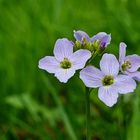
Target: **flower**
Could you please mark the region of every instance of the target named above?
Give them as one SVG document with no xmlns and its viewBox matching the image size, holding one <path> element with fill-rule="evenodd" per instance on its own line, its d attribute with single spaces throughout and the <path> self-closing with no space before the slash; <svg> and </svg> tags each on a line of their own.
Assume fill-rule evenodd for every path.
<svg viewBox="0 0 140 140">
<path fill-rule="evenodd" d="M 74 74 L 76 70 L 81 69 L 85 66 L 86 62 L 91 56 L 91 52 L 87 50 L 84 50 L 82 49 L 75 52 L 73 52 L 73 43 L 67 39 L 65 38 L 61 39 L 58 39 L 55 44 L 54 51 L 54 56 L 47 56 L 43 58 L 39 61 L 39 68 L 42 69 L 43 69 L 50 73 L 53 73 L 57 79 L 61 82 L 66 83 Z"/>
<path fill-rule="evenodd" d="M 94 49 L 98 49 L 101 48 L 99 49 L 104 50 L 110 43 L 111 39 L 111 35 L 104 32 L 101 32 L 95 35 L 91 38 L 88 36 L 88 34 L 83 31 L 79 31 L 81 30 L 77 31 L 74 31 L 74 35 L 75 39 L 83 45 L 87 45 L 89 46 L 88 42 L 89 44 L 90 42 L 90 44 Z"/>
<path fill-rule="evenodd" d="M 99 99 L 103 102 L 108 106 L 111 107 L 115 104 L 116 104 L 118 96 L 118 93 L 123 94 L 130 93 L 128 92 L 133 92 L 136 87 L 136 82 L 130 77 L 126 75 L 118 75 L 119 71 L 119 63 L 115 56 L 112 54 L 106 54 L 108 53 L 104 54 L 100 62 L 100 66 L 101 70 L 98 69 L 93 66 L 89 66 L 80 71 L 80 78 L 84 83 L 87 87 L 92 88 L 97 88 L 99 87 L 98 95 Z"/>
<path fill-rule="evenodd" d="M 101 32 L 95 35 L 91 38 L 91 41 L 95 43 L 99 43 L 99 44 L 102 50 L 103 48 L 103 50 L 110 44 L 111 40 L 111 34 L 106 34 L 105 32 Z"/>
<path fill-rule="evenodd" d="M 123 73 L 132 77 L 136 80 L 140 81 L 140 72 L 138 70 L 140 67 L 140 56 L 139 56 L 135 54 L 126 56 L 126 47 L 127 47 L 125 43 L 121 42 L 120 44 L 120 48 L 119 57 L 120 68 L 122 72 Z"/>
<path fill-rule="evenodd" d="M 90 42 L 91 40 L 87 33 L 83 31 L 78 30 L 80 31 L 75 31 L 74 29 L 74 35 L 75 39 L 81 42 L 84 40 L 82 39 L 85 39 Z"/>
</svg>

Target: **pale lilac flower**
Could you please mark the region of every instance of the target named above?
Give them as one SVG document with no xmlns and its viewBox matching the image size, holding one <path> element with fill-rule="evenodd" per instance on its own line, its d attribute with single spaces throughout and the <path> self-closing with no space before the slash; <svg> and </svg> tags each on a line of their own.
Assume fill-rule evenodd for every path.
<svg viewBox="0 0 140 140">
<path fill-rule="evenodd" d="M 75 39 L 81 42 L 84 40 L 82 39 L 85 39 L 90 42 L 91 42 L 91 40 L 89 36 L 86 32 L 82 31 L 78 30 L 80 31 L 74 31 L 74 35 Z"/>
<path fill-rule="evenodd" d="M 87 61 L 91 56 L 91 52 L 87 50 L 84 50 L 82 49 L 75 52 L 73 52 L 73 43 L 67 39 L 65 38 L 61 39 L 58 39 L 55 44 L 54 51 L 54 56 L 47 56 L 43 58 L 39 61 L 39 68 L 42 69 L 43 69 L 50 73 L 53 73 L 57 79 L 61 82 L 65 83 L 74 75 L 76 70 L 81 69 L 84 67 Z"/>
<path fill-rule="evenodd" d="M 93 43 L 98 43 L 101 48 L 101 49 L 105 49 L 110 43 L 111 41 L 111 35 L 104 32 L 101 32 L 97 34 L 90 38 L 87 33 L 86 33 L 83 31 L 79 31 L 81 30 L 77 31 L 74 31 L 74 35 L 75 39 L 81 42 L 82 43 L 84 43 L 85 38 L 86 40 L 87 41 Z"/>
<path fill-rule="evenodd" d="M 123 73 L 128 75 L 132 77 L 136 80 L 140 81 L 140 72 L 138 70 L 140 67 L 140 56 L 136 55 L 137 54 L 131 55 L 126 56 L 126 47 L 127 47 L 125 43 L 121 42 L 120 44 L 120 48 L 119 57 L 120 68 Z"/>
<path fill-rule="evenodd" d="M 93 42 L 98 42 L 98 40 L 102 49 L 106 48 L 110 43 L 111 41 L 111 34 L 106 34 L 105 32 L 101 32 L 97 34 L 92 37 L 91 40 Z"/>
<path fill-rule="evenodd" d="M 126 75 L 118 75 L 119 71 L 119 63 L 115 56 L 111 54 L 106 54 L 108 53 L 104 54 L 100 62 L 100 66 L 101 70 L 98 69 L 93 66 L 89 66 L 80 71 L 80 77 L 86 86 L 90 88 L 97 88 L 99 87 L 98 95 L 99 99 L 107 105 L 107 106 L 112 107 L 117 102 L 118 94 L 125 94 L 131 92 L 133 92 L 136 87 L 136 82 L 130 77 Z"/>
</svg>

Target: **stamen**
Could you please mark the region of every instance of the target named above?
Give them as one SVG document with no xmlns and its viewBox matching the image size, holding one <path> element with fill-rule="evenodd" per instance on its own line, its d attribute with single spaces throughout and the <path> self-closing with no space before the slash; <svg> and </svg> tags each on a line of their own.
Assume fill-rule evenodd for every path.
<svg viewBox="0 0 140 140">
<path fill-rule="evenodd" d="M 102 83 L 104 86 L 108 86 L 113 84 L 114 83 L 114 79 L 113 76 L 109 75 L 108 75 L 103 78 Z"/>
<path fill-rule="evenodd" d="M 130 69 L 132 66 L 130 61 L 125 61 L 123 65 L 122 63 L 122 70 L 125 71 L 128 69 Z"/>
<path fill-rule="evenodd" d="M 67 69 L 71 67 L 71 62 L 66 58 L 64 58 L 64 60 L 60 62 L 60 67 L 64 69 Z"/>
</svg>

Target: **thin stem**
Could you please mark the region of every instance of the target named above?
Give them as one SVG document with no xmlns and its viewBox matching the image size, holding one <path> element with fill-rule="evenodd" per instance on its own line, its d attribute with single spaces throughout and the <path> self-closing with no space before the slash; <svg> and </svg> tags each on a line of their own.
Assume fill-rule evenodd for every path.
<svg viewBox="0 0 140 140">
<path fill-rule="evenodd" d="M 98 55 L 98 51 L 96 51 L 96 52 L 92 54 L 91 58 L 88 60 L 87 64 L 91 64 L 89 63 Z"/>
<path fill-rule="evenodd" d="M 90 89 L 86 87 L 86 93 L 85 91 L 86 101 L 86 140 L 90 140 Z"/>
</svg>

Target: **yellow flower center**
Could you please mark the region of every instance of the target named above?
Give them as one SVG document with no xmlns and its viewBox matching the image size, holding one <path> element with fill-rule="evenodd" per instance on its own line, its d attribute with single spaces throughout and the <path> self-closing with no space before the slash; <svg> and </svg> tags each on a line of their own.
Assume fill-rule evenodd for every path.
<svg viewBox="0 0 140 140">
<path fill-rule="evenodd" d="M 104 86 L 108 86 L 113 84 L 114 83 L 114 79 L 113 76 L 109 75 L 107 76 L 105 76 L 102 81 L 102 83 Z"/>
<path fill-rule="evenodd" d="M 64 58 L 64 60 L 60 62 L 60 67 L 64 69 L 72 68 L 71 67 L 71 62 L 66 58 Z"/>
<path fill-rule="evenodd" d="M 128 69 L 130 69 L 132 66 L 130 61 L 125 61 L 123 65 L 122 63 L 122 70 L 125 71 Z"/>
</svg>

